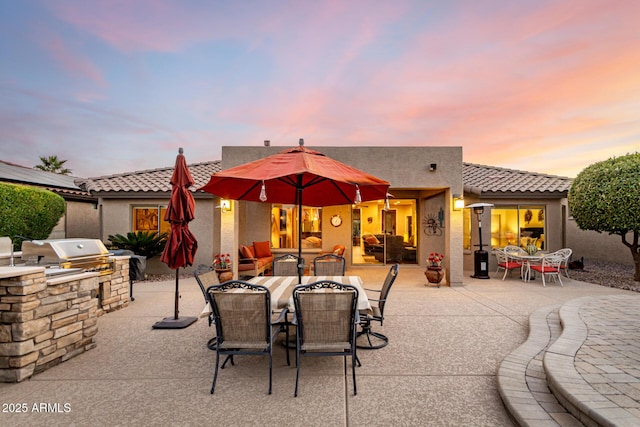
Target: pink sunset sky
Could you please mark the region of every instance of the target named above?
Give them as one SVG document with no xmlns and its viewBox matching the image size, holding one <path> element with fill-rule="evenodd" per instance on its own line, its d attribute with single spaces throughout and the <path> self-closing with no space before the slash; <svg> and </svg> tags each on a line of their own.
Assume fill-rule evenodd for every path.
<svg viewBox="0 0 640 427">
<path fill-rule="evenodd" d="M 627 0 L 443 1 L 335 1 L 85 0 L 0 0 L 0 160 L 31 167 L 39 163 L 39 156 L 57 155 L 76 176 L 87 177 L 171 166 L 181 146 L 189 163 L 220 159 L 221 146 L 260 145 L 268 138 L 273 146 L 293 147 L 301 137 L 310 146 L 463 146 L 463 161 L 573 177 L 591 163 L 640 150 L 640 2 Z"/>
</svg>

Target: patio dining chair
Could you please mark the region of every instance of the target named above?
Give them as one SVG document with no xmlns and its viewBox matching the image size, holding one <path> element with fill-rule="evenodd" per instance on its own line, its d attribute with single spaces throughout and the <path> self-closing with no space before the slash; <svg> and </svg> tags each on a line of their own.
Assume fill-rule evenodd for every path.
<svg viewBox="0 0 640 427">
<path fill-rule="evenodd" d="M 276 257 L 273 261 L 272 268 L 272 272 L 273 276 L 298 276 L 298 271 L 299 265 L 304 269 L 304 259 L 296 256 L 292 254 L 287 254 L 279 257 Z"/>
<path fill-rule="evenodd" d="M 196 269 L 194 273 L 195 278 L 200 288 L 204 298 L 205 306 L 203 310 L 203 314 L 207 312 L 208 323 L 210 327 L 214 324 L 214 318 L 210 303 L 207 294 L 206 289 L 211 286 L 220 284 L 218 276 L 214 269 L 210 266 L 201 263 Z M 210 349 L 215 350 L 216 338 L 214 337 L 207 342 L 207 347 Z"/>
<path fill-rule="evenodd" d="M 216 340 L 216 364 L 211 393 L 214 394 L 219 368 L 223 370 L 228 360 L 234 365 L 233 355 L 255 355 L 262 356 L 267 355 L 269 360 L 269 385 L 268 394 L 272 394 L 272 357 L 273 343 L 279 333 L 285 332 L 287 341 L 289 333 L 288 324 L 281 319 L 288 313 L 286 309 L 280 312 L 278 319 L 272 320 L 270 293 L 266 287 L 238 280 L 231 280 L 218 285 L 210 286 L 207 290 L 207 295 L 212 306 L 217 335 Z M 227 358 L 220 368 L 220 359 L 225 354 Z M 287 348 L 287 364 L 290 365 L 289 352 Z"/>
<path fill-rule="evenodd" d="M 560 267 L 562 272 L 563 270 L 567 278 L 570 278 L 568 270 L 569 270 L 569 265 L 572 254 L 572 249 L 568 248 L 562 248 L 555 252 L 555 253 L 559 254 L 563 257 L 563 261 Z"/>
<path fill-rule="evenodd" d="M 344 276 L 346 268 L 346 261 L 344 257 L 333 254 L 326 254 L 314 258 L 313 262 L 314 268 L 313 276 Z"/>
<path fill-rule="evenodd" d="M 523 269 L 525 264 L 521 261 L 516 259 L 509 256 L 504 249 L 497 249 L 493 251 L 493 252 L 496 257 L 497 261 L 497 271 L 498 273 L 501 269 L 505 271 L 501 280 L 504 280 L 511 270 L 519 269 L 522 277 Z"/>
<path fill-rule="evenodd" d="M 355 367 L 357 358 L 355 341 L 356 337 L 356 329 L 359 319 L 357 310 L 358 290 L 353 286 L 326 280 L 303 285 L 296 286 L 293 291 L 293 296 L 295 309 L 294 322 L 297 328 L 296 339 L 296 360 L 297 370 L 294 396 L 297 398 L 301 363 L 301 358 L 308 356 L 343 356 L 344 362 L 344 375 L 347 376 L 347 356 L 351 356 L 351 365 L 353 380 L 354 395 L 357 394 Z"/>
<path fill-rule="evenodd" d="M 372 313 L 367 313 L 361 312 L 361 331 L 359 331 L 357 337 L 366 336 L 366 342 L 362 343 L 363 339 L 360 339 L 357 347 L 363 349 L 378 349 L 388 345 L 388 337 L 378 332 L 373 331 L 371 323 L 373 321 L 380 322 L 380 326 L 383 326 L 384 316 L 384 312 L 386 303 L 390 290 L 396 279 L 398 274 L 399 264 L 395 264 L 390 267 L 381 289 L 378 290 L 374 289 L 363 288 L 367 291 L 380 294 L 377 299 L 369 298 L 372 309 Z"/>
<path fill-rule="evenodd" d="M 544 256 L 539 264 L 534 264 L 530 265 L 530 269 L 536 271 L 540 272 L 542 277 L 543 286 L 546 286 L 545 277 L 551 277 L 554 281 L 556 277 L 561 286 L 563 285 L 560 275 L 561 267 L 564 257 L 560 254 L 552 253 Z"/>
</svg>

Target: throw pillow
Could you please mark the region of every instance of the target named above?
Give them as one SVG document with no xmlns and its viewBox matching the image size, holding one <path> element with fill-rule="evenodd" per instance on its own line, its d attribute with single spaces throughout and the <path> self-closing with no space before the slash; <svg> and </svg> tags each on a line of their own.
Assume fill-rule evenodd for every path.
<svg viewBox="0 0 640 427">
<path fill-rule="evenodd" d="M 270 248 L 270 243 L 269 241 L 265 241 L 263 242 L 253 242 L 253 244 L 255 251 L 255 257 L 259 258 L 272 256 L 272 254 Z"/>
<path fill-rule="evenodd" d="M 246 246 L 242 245 L 244 246 L 241 246 L 241 253 L 243 258 L 255 258 L 255 255 L 252 247 Z"/>
<path fill-rule="evenodd" d="M 365 239 L 366 243 L 371 244 L 378 244 L 378 239 L 374 236 L 370 236 Z"/>
</svg>

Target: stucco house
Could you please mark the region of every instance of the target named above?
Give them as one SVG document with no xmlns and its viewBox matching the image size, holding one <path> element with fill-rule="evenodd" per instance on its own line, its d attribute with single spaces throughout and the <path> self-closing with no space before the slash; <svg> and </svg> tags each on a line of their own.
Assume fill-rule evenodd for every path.
<svg viewBox="0 0 640 427">
<path fill-rule="evenodd" d="M 448 274 L 447 281 L 453 286 L 461 284 L 465 272 L 473 271 L 473 255 L 478 243 L 478 218 L 468 209 L 455 208 L 456 199 L 466 205 L 477 202 L 493 204 L 481 217 L 484 248 L 533 242 L 542 249 L 551 251 L 565 247 L 574 248 L 574 255 L 609 260 L 621 248 L 617 237 L 578 230 L 568 213 L 567 194 L 571 184 L 571 178 L 462 162 L 462 147 L 311 147 L 327 155 L 390 182 L 390 197 L 387 210 L 384 200 L 348 205 L 319 208 L 303 207 L 303 255 L 308 266 L 317 253 L 331 251 L 336 244 L 344 245 L 348 265 L 369 265 L 373 267 L 395 262 L 425 266 L 429 252 L 443 253 Z M 43 185 L 59 193 L 67 193 L 68 213 L 65 219 L 66 231 L 50 237 L 93 237 L 108 242 L 108 235 L 145 230 L 169 231 L 169 226 L 163 219 L 171 188 L 170 181 L 174 166 L 84 179 L 62 176 L 25 168 L 9 174 L 0 161 L 0 180 L 21 183 L 44 180 Z M 198 189 L 207 183 L 212 173 L 277 153 L 287 147 L 264 146 L 239 147 L 223 147 L 221 160 L 193 163 L 188 166 L 196 182 L 192 189 L 196 203 L 195 219 L 189 225 L 198 239 L 199 246 L 194 265 L 211 263 L 215 254 L 228 252 L 235 261 L 239 246 L 268 241 L 274 255 L 297 252 L 297 214 L 295 205 L 224 201 Z M 147 273 L 170 272 L 156 257 L 148 262 Z M 39 173 L 61 182 L 52 183 L 38 177 Z M 76 207 L 71 195 L 82 199 L 83 205 Z M 490 272 L 495 268 L 495 260 L 490 257 Z M 18 171 L 28 176 L 15 177 Z M 385 253 L 380 247 L 387 244 Z"/>
<path fill-rule="evenodd" d="M 465 204 L 481 201 L 494 204 L 494 208 L 485 213 L 483 239 L 493 247 L 532 238 L 545 251 L 566 247 L 567 195 L 571 182 L 569 178 L 463 163 L 461 147 L 322 147 L 313 149 L 390 182 L 389 210 L 385 210 L 385 200 L 349 205 L 318 208 L 303 207 L 303 255 L 307 264 L 320 252 L 330 251 L 337 244 L 345 244 L 348 265 L 378 265 L 398 261 L 409 264 L 425 265 L 429 252 L 444 252 L 449 284 L 461 284 L 464 271 L 473 269 L 473 253 L 477 238 L 477 218 L 467 209 L 455 209 L 454 199 L 463 199 Z M 237 254 L 239 246 L 258 241 L 269 241 L 274 255 L 296 251 L 296 206 L 230 201 L 221 209 L 221 201 L 213 195 L 196 190 L 207 183 L 212 173 L 273 154 L 286 147 L 222 147 L 222 160 L 190 164 L 190 170 L 196 182 L 193 188 L 196 202 L 196 219 L 189 225 L 198 239 L 199 247 L 195 263 L 210 263 L 215 253 Z M 169 195 L 172 167 L 86 179 L 80 185 L 98 199 L 102 240 L 111 234 L 150 229 L 168 230 L 168 224 L 161 222 Z M 400 255 L 376 253 L 367 241 L 373 237 L 378 240 L 401 241 Z M 162 270 L 162 264 L 153 259 L 148 266 L 148 271 Z M 343 221 L 340 226 L 331 226 L 331 219 L 337 216 Z"/>
</svg>

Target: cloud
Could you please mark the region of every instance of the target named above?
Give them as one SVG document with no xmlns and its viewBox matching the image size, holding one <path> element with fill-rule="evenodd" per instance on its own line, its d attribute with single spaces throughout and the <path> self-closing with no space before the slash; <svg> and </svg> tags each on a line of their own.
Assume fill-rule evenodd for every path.
<svg viewBox="0 0 640 427">
<path fill-rule="evenodd" d="M 638 36 L 640 6 L 639 2 L 584 0 L 521 2 L 490 1 L 414 2 L 327 1 L 319 2 L 223 2 L 150 0 L 92 1 L 90 5 L 69 0 L 43 3 L 59 20 L 37 35 L 61 69 L 86 84 L 52 81 L 53 107 L 38 113 L 44 123 L 76 123 L 66 130 L 79 138 L 99 131 L 99 140 L 111 144 L 118 139 L 138 148 L 151 143 L 175 156 L 174 146 L 190 144 L 194 162 L 199 154 L 209 159 L 223 145 L 261 144 L 265 138 L 277 145 L 294 145 L 301 136 L 310 145 L 434 145 L 464 146 L 465 161 L 536 170 L 562 169 L 562 158 L 568 170 L 603 154 L 608 143 L 612 152 L 637 140 L 640 105 L 640 47 Z M 139 149 L 139 165 L 155 158 Z M 66 102 L 69 93 L 88 109 Z"/>
<path fill-rule="evenodd" d="M 62 38 L 53 34 L 48 34 L 43 37 L 38 37 L 38 41 L 48 54 L 55 60 L 57 64 L 71 76 L 77 78 L 88 79 L 100 87 L 106 86 L 106 82 L 100 69 L 87 57 L 77 51 L 72 50 Z"/>
</svg>

